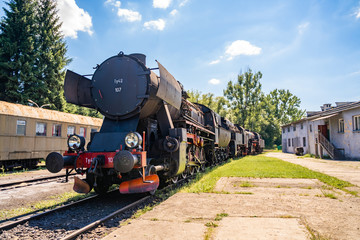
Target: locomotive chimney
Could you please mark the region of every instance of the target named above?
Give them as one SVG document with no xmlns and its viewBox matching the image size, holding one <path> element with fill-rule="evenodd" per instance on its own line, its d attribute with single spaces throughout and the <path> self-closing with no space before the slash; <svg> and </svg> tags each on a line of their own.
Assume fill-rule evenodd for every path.
<svg viewBox="0 0 360 240">
<path fill-rule="evenodd" d="M 129 55 L 132 56 L 136 58 L 141 61 L 145 66 L 146 64 L 146 55 L 139 53 L 134 53 Z"/>
</svg>

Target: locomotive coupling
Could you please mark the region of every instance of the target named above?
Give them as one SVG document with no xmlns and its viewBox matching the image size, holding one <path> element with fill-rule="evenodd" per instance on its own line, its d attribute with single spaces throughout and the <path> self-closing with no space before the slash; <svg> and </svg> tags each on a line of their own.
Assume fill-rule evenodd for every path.
<svg viewBox="0 0 360 240">
<path fill-rule="evenodd" d="M 57 173 L 61 171 L 64 167 L 69 167 L 74 168 L 74 164 L 75 162 L 76 156 L 62 156 L 60 153 L 56 152 L 51 152 L 46 158 L 46 167 L 48 170 L 49 171 L 53 173 Z"/>
</svg>

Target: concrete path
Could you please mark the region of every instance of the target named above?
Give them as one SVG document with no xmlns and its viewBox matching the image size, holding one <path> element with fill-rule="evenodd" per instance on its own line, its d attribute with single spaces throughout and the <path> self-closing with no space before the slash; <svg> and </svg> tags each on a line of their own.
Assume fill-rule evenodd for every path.
<svg viewBox="0 0 360 240">
<path fill-rule="evenodd" d="M 221 178 L 218 182 L 215 190 L 225 194 L 203 193 L 177 193 L 150 211 L 136 219 L 132 219 L 104 238 L 106 240 L 117 239 L 148 240 L 159 239 L 210 239 L 214 240 L 233 239 L 262 239 L 271 240 L 294 239 L 303 240 L 311 238 L 308 227 L 328 239 L 357 239 L 360 234 L 360 198 L 345 193 L 341 191 L 322 188 L 322 183 L 315 179 L 273 179 Z M 293 163 L 330 175 L 349 182 L 355 185 L 356 191 L 360 189 L 360 162 L 350 161 L 338 161 L 307 158 L 299 158 L 295 155 L 275 152 L 266 153 L 266 156 L 278 158 Z M 249 188 L 239 187 L 241 181 L 251 182 L 254 186 Z M 330 193 L 335 196 L 335 200 L 324 196 L 323 193 Z M 228 214 L 220 220 L 215 219 L 222 213 Z"/>
<path fill-rule="evenodd" d="M 315 171 L 321 172 L 328 175 L 333 176 L 337 178 L 342 180 L 347 181 L 359 187 L 360 187 L 360 161 L 351 161 L 345 160 L 339 161 L 333 160 L 329 160 L 310 158 L 300 158 L 293 154 L 277 152 L 270 152 L 265 155 L 271 157 L 278 158 L 285 161 L 300 165 Z"/>
<path fill-rule="evenodd" d="M 132 219 L 129 223 L 123 225 L 115 231 L 102 238 L 105 240 L 126 239 L 139 240 L 158 240 L 162 239 L 167 240 L 200 240 L 204 239 L 227 240 L 247 240 L 251 239 L 274 240 L 286 240 L 290 239 L 299 240 L 306 240 L 309 236 L 305 226 L 300 219 L 301 211 L 294 212 L 291 216 L 287 217 L 287 212 L 280 209 L 274 209 L 272 201 L 266 196 L 259 198 L 253 195 L 232 194 L 190 193 L 177 193 L 150 211 L 136 219 Z M 227 214 L 221 219 L 216 218 L 223 213 Z"/>
</svg>

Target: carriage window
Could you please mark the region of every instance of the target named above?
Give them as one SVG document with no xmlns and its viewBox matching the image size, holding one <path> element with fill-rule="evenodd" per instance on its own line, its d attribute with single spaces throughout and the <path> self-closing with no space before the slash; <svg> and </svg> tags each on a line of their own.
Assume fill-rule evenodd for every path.
<svg viewBox="0 0 360 240">
<path fill-rule="evenodd" d="M 36 123 L 36 136 L 46 136 L 46 125 L 47 127 L 46 123 Z"/>
<path fill-rule="evenodd" d="M 75 134 L 75 126 L 68 126 L 67 131 L 67 136 L 69 137 L 71 135 Z"/>
<path fill-rule="evenodd" d="M 54 124 L 53 127 L 52 132 L 52 136 L 61 136 L 61 124 Z"/>
<path fill-rule="evenodd" d="M 97 132 L 97 129 L 96 128 L 92 128 L 91 131 L 91 133 L 96 132 Z"/>
<path fill-rule="evenodd" d="M 85 138 L 86 138 L 86 128 L 84 127 L 80 127 L 79 135 Z"/>
<path fill-rule="evenodd" d="M 18 135 L 25 135 L 26 131 L 26 121 L 24 120 L 17 120 L 17 124 L 16 133 Z"/>
</svg>

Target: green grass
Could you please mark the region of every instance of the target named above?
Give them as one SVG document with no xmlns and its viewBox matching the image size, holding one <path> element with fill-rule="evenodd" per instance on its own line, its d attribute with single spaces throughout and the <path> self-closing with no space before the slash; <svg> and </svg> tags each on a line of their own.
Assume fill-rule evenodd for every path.
<svg viewBox="0 0 360 240">
<path fill-rule="evenodd" d="M 298 158 L 319 158 L 317 157 L 313 154 L 305 154 L 305 155 L 297 157 Z"/>
<path fill-rule="evenodd" d="M 17 216 L 26 214 L 31 213 L 37 211 L 42 211 L 47 209 L 51 209 L 63 204 L 79 200 L 90 196 L 94 194 L 93 190 L 92 192 L 91 192 L 87 194 L 81 194 L 74 192 L 67 192 L 59 195 L 53 196 L 49 199 L 48 200 L 44 200 L 34 203 L 33 203 L 21 208 L 11 209 L 10 210 L 4 209 L 0 212 L 0 221 L 11 218 Z"/>
<path fill-rule="evenodd" d="M 5 171 L 4 167 L 0 168 L 0 177 L 3 177 L 11 175 L 18 175 L 29 172 L 34 171 L 47 169 L 46 168 L 45 166 L 39 166 L 35 169 L 32 169 L 30 170 L 26 168 L 17 168 L 12 171 Z"/>
<path fill-rule="evenodd" d="M 235 187 L 255 187 L 255 185 L 248 181 L 244 181 L 234 186 Z"/>
<path fill-rule="evenodd" d="M 227 217 L 229 215 L 226 213 L 220 213 L 219 215 L 218 213 L 214 220 L 217 221 L 223 220 L 222 219 L 223 217 Z"/>
<path fill-rule="evenodd" d="M 264 178 L 296 178 L 317 179 L 335 188 L 340 189 L 345 191 L 345 187 L 354 186 L 350 183 L 325 174 L 310 170 L 304 167 L 275 158 L 267 157 L 263 155 L 258 155 L 256 156 L 247 156 L 238 160 L 231 160 L 226 164 L 214 168 L 199 176 L 196 182 L 185 187 L 180 191 L 185 192 L 191 192 L 195 193 L 204 192 L 213 192 L 217 181 L 222 177 L 241 177 Z"/>
</svg>

